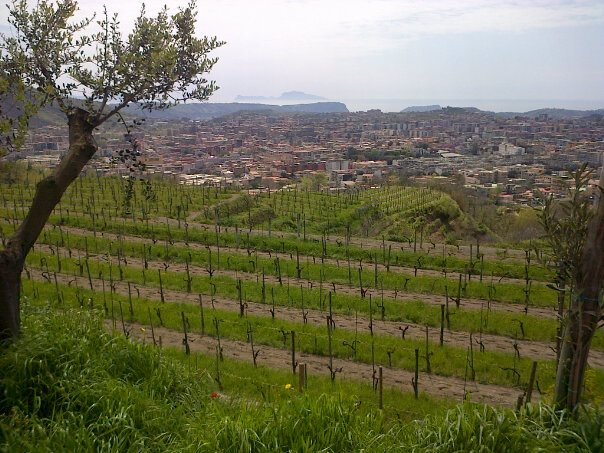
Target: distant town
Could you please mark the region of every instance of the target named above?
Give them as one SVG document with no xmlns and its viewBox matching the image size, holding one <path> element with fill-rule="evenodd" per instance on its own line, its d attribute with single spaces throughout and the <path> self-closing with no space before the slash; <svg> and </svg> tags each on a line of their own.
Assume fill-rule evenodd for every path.
<svg viewBox="0 0 604 453">
<path fill-rule="evenodd" d="M 208 120 L 149 118 L 133 131 L 139 142 L 148 174 L 169 174 L 187 184 L 224 184 L 256 189 L 276 189 L 324 171 L 331 189 L 378 185 L 398 180 L 421 184 L 452 179 L 469 189 L 489 194 L 501 205 L 536 205 L 547 193 L 562 197 L 572 183 L 569 173 L 584 163 L 595 169 L 601 165 L 604 148 L 604 121 L 600 115 L 560 118 L 548 114 L 503 116 L 477 110 L 450 107 L 426 112 L 384 113 L 378 110 L 352 113 L 286 113 L 266 111 L 244 111 Z M 68 145 L 67 129 L 65 125 L 48 124 L 32 129 L 25 146 L 11 157 L 49 166 L 55 164 Z M 127 148 L 123 127 L 113 126 L 98 134 L 99 154 L 93 168 L 102 173 L 125 171 L 111 160 L 118 150 Z"/>
</svg>

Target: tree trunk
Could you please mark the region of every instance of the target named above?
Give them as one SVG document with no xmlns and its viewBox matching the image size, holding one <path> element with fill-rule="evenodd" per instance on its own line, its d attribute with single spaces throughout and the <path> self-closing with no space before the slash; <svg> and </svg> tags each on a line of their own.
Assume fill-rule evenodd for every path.
<svg viewBox="0 0 604 453">
<path fill-rule="evenodd" d="M 602 309 L 601 302 L 604 277 L 604 197 L 602 193 L 604 181 L 604 165 L 600 177 L 600 193 L 595 215 L 590 222 L 586 240 L 583 250 L 580 267 L 577 273 L 575 294 L 572 299 L 568 317 L 566 321 L 564 338 L 557 371 L 555 395 L 555 403 L 558 408 L 574 410 L 580 401 L 589 351 L 592 339 L 597 329 Z"/>
<path fill-rule="evenodd" d="M 23 261 L 19 255 L 19 253 L 12 250 L 3 250 L 0 254 L 0 343 L 17 336 L 19 331 L 20 321 L 20 306 L 19 302 L 20 288 L 20 275 L 23 268 Z"/>
<path fill-rule="evenodd" d="M 555 394 L 555 403 L 558 408 L 574 410 L 580 401 L 589 351 L 592 339 L 596 331 L 600 312 L 598 293 L 584 291 L 581 295 L 574 296 L 567 320 L 557 372 Z"/>
<path fill-rule="evenodd" d="M 565 283 L 563 278 L 560 278 L 557 283 L 558 283 L 558 290 L 557 294 L 558 298 L 558 309 L 557 313 L 558 317 L 558 324 L 556 336 L 556 352 L 557 366 L 560 359 L 562 349 L 564 329 L 564 312 L 566 292 Z"/>
<path fill-rule="evenodd" d="M 34 244 L 55 207 L 59 202 L 64 192 L 78 176 L 97 150 L 92 133 L 95 126 L 91 121 L 89 112 L 78 108 L 68 114 L 69 136 L 69 148 L 68 152 L 58 165 L 52 174 L 39 182 L 31 205 L 27 215 L 19 227 L 8 241 L 5 249 L 0 254 L 0 340 L 6 340 L 18 336 L 20 323 L 20 279 L 26 257 Z"/>
</svg>

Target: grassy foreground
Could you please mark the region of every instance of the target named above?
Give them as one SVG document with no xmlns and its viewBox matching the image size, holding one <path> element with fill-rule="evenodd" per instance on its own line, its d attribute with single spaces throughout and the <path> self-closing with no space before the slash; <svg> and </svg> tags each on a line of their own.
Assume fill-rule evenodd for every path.
<svg viewBox="0 0 604 453">
<path fill-rule="evenodd" d="M 409 399 L 410 407 L 416 404 L 419 409 L 413 417 L 382 411 L 361 403 L 354 385 L 318 395 L 310 391 L 302 395 L 283 386 L 292 375 L 264 374 L 276 384 L 268 399 L 253 392 L 254 382 L 240 384 L 218 392 L 209 367 L 212 361 L 201 358 L 192 371 L 191 360 L 178 353 L 132 342 L 106 332 L 98 315 L 85 311 L 60 312 L 31 306 L 26 309 L 23 336 L 17 343 L 3 349 L 0 355 L 0 451 L 217 451 L 232 452 L 269 451 L 436 451 L 443 452 L 466 451 L 500 452 L 507 451 L 602 451 L 604 447 L 604 415 L 590 410 L 573 420 L 564 413 L 555 413 L 545 406 L 533 406 L 518 413 L 470 403 L 451 408 L 451 402 L 422 398 L 416 403 Z M 246 372 L 242 364 L 231 364 L 231 369 Z"/>
</svg>

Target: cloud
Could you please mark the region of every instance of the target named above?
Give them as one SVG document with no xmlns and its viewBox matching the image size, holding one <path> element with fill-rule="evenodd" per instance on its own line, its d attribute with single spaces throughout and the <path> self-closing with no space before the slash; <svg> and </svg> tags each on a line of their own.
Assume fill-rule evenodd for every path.
<svg viewBox="0 0 604 453">
<path fill-rule="evenodd" d="M 559 70 L 567 74 L 568 82 L 564 87 L 576 85 L 592 89 L 593 84 L 571 72 L 560 57 L 562 47 L 569 56 L 578 48 L 602 46 L 604 31 L 604 0 L 198 0 L 198 34 L 215 35 L 228 43 L 214 53 L 220 58 L 211 75 L 223 88 L 217 95 L 226 100 L 238 94 L 254 94 L 277 95 L 282 91 L 297 89 L 327 96 L 335 93 L 367 91 L 365 96 L 384 96 L 404 86 L 432 93 L 440 87 L 447 92 L 459 91 L 459 86 L 468 85 L 468 92 L 484 85 L 484 94 L 488 95 L 493 79 L 504 80 L 503 61 L 514 64 L 520 56 L 526 57 L 525 66 L 532 70 L 522 75 L 522 82 L 538 73 L 539 63 L 543 79 Z M 131 27 L 140 10 L 140 3 L 120 0 L 106 0 L 109 13 L 118 12 L 124 32 Z M 167 2 L 172 12 L 189 0 L 146 0 L 147 12 L 153 15 Z M 602 63 L 590 55 L 576 61 L 585 74 L 602 70 Z M 98 0 L 80 0 L 80 18 L 103 11 Z M 487 68 L 498 76 L 481 79 L 467 76 L 483 72 Z M 0 6 L 0 27 L 6 23 L 6 10 Z M 559 35 L 554 44 L 541 37 Z M 485 44 L 470 51 L 475 40 Z M 441 76 L 444 67 L 448 77 Z M 373 82 L 370 88 L 366 83 L 367 79 Z M 519 85 L 516 79 L 507 82 Z M 539 79 L 534 86 L 543 86 Z"/>
<path fill-rule="evenodd" d="M 349 0 L 340 6 L 348 12 L 340 17 L 339 40 L 355 39 L 370 50 L 374 50 L 395 47 L 408 40 L 415 40 L 427 35 L 439 35 L 490 32 L 515 33 L 541 29 L 549 29 L 563 27 L 578 27 L 604 23 L 604 1 L 523 1 L 501 0 L 486 1 L 472 0 L 444 0 L 404 1 L 385 0 L 370 2 L 358 0 Z"/>
</svg>

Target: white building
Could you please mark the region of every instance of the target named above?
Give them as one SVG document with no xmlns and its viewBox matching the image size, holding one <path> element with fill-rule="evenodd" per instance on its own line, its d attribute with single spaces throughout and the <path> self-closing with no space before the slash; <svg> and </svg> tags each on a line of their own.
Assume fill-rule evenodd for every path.
<svg viewBox="0 0 604 453">
<path fill-rule="evenodd" d="M 502 156 L 513 156 L 525 154 L 525 148 L 516 146 L 512 144 L 505 142 L 504 142 L 499 145 L 498 149 L 498 153 Z"/>
</svg>

